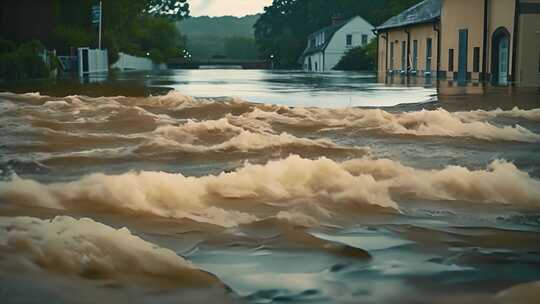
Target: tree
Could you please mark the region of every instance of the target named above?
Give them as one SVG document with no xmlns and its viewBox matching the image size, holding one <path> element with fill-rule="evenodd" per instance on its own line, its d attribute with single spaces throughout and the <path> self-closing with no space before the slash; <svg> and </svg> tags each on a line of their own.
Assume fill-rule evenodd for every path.
<svg viewBox="0 0 540 304">
<path fill-rule="evenodd" d="M 376 40 L 372 40 L 368 45 L 353 48 L 347 51 L 345 55 L 341 59 L 338 64 L 334 68 L 335 70 L 354 71 L 366 71 L 375 70 L 376 66 L 377 46 Z"/>
<path fill-rule="evenodd" d="M 146 4 L 145 11 L 149 14 L 155 16 L 163 16 L 170 17 L 174 19 L 179 20 L 184 18 L 188 16 L 190 12 L 189 7 L 190 9 L 189 3 L 187 3 L 187 0 L 146 0 Z"/>
<path fill-rule="evenodd" d="M 174 25 L 175 21 L 187 17 L 189 12 L 189 5 L 186 0 L 102 0 L 103 10 L 102 18 L 103 26 L 102 47 L 109 49 L 110 63 L 114 63 L 118 57 L 118 52 L 121 51 L 135 55 L 143 55 L 153 49 L 159 50 L 163 53 L 170 53 L 163 50 L 173 48 L 182 48 L 183 38 Z M 2 0 L 0 4 L 0 11 L 8 11 L 13 14 L 4 14 L 0 20 L 0 35 L 19 43 L 33 39 L 40 39 L 48 48 L 57 49 L 61 54 L 65 54 L 73 47 L 97 47 L 98 41 L 98 30 L 96 25 L 91 23 L 90 17 L 92 6 L 98 4 L 99 0 Z"/>
<path fill-rule="evenodd" d="M 225 47 L 225 54 L 228 58 L 235 59 L 256 59 L 257 55 L 256 49 L 255 42 L 253 38 L 239 37 L 233 37 L 225 39 Z"/>
</svg>

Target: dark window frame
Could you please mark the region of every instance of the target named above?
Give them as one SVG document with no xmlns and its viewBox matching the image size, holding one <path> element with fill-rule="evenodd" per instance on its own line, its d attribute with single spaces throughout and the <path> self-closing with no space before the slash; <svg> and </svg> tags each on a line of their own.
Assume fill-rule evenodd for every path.
<svg viewBox="0 0 540 304">
<path fill-rule="evenodd" d="M 368 35 L 366 34 L 362 34 L 362 39 L 361 37 L 362 41 L 362 45 L 367 45 L 368 43 Z"/>
<path fill-rule="evenodd" d="M 352 45 L 352 34 L 347 34 L 346 37 L 346 45 L 348 46 Z"/>
<path fill-rule="evenodd" d="M 540 75 L 540 51 L 539 49 L 538 56 L 538 72 Z"/>
<path fill-rule="evenodd" d="M 418 40 L 413 40 L 413 56 L 412 69 L 415 71 L 419 70 L 418 69 L 418 50 L 419 52 L 418 44 Z"/>
<path fill-rule="evenodd" d="M 478 47 L 474 47 L 473 50 L 473 72 L 479 72 L 480 70 L 480 48 Z"/>
<path fill-rule="evenodd" d="M 449 72 L 453 72 L 454 70 L 454 60 L 455 52 L 453 48 L 450 48 L 448 54 L 448 70 Z"/>
</svg>

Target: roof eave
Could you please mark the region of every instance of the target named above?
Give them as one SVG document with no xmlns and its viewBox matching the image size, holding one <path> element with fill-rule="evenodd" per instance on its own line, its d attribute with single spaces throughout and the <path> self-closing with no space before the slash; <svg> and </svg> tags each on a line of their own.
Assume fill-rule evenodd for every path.
<svg viewBox="0 0 540 304">
<path fill-rule="evenodd" d="M 440 20 L 440 16 L 438 16 L 433 18 L 424 20 L 422 21 L 406 23 L 394 25 L 384 26 L 377 27 L 374 29 L 378 31 L 381 30 L 385 30 L 399 28 L 408 26 L 419 25 L 436 22 Z"/>
</svg>

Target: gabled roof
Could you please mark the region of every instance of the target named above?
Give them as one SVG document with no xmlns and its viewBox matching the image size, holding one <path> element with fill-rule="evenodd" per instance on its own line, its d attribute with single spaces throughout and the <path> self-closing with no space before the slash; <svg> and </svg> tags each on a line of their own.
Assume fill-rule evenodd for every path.
<svg viewBox="0 0 540 304">
<path fill-rule="evenodd" d="M 440 18 L 441 14 L 442 0 L 425 0 L 413 6 L 399 14 L 389 19 L 377 28 L 377 30 L 387 29 L 409 25 L 425 23 L 431 22 Z"/>
<path fill-rule="evenodd" d="M 351 20 L 355 17 L 347 20 L 341 23 L 325 27 L 313 33 L 308 36 L 308 45 L 301 56 L 305 56 L 325 50 L 332 38 L 334 34 Z M 312 45 L 311 42 L 317 36 L 324 32 L 325 40 L 323 44 L 319 45 Z"/>
</svg>

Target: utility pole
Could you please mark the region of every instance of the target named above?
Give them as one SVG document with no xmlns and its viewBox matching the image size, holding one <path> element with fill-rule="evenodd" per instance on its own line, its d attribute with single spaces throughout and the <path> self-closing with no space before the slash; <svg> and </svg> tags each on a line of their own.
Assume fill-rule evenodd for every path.
<svg viewBox="0 0 540 304">
<path fill-rule="evenodd" d="M 99 39 L 98 48 L 101 50 L 102 31 L 102 1 L 100 1 L 99 10 L 100 14 L 99 15 L 100 19 L 99 20 Z"/>
</svg>

